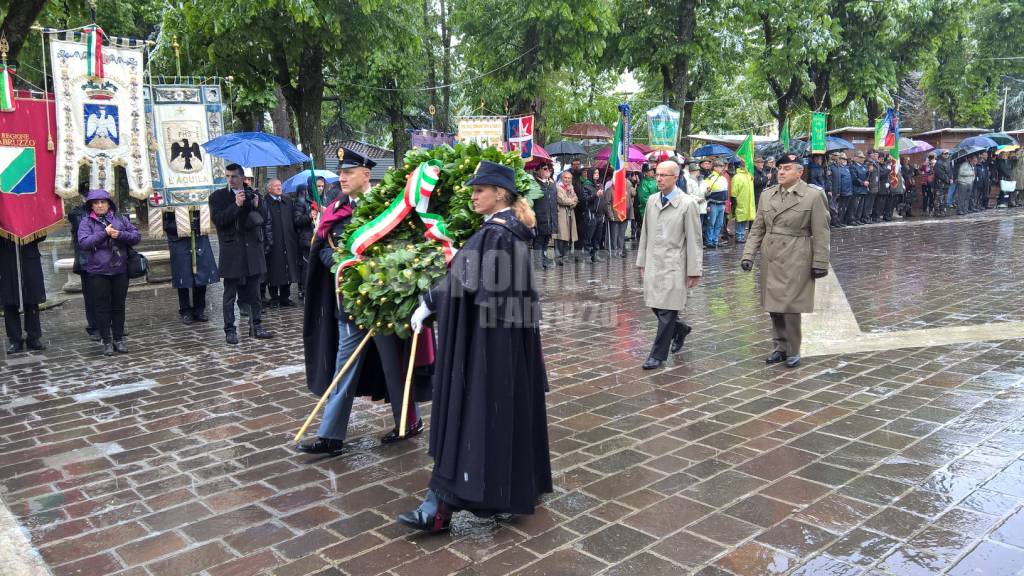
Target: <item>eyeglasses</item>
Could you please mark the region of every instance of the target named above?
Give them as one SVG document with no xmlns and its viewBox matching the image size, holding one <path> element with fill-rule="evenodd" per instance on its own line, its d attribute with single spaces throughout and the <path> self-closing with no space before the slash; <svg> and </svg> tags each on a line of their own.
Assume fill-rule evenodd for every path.
<svg viewBox="0 0 1024 576">
<path fill-rule="evenodd" d="M 660 178 L 662 177 L 667 178 L 671 178 L 677 176 L 674 174 L 656 173 L 656 177 Z"/>
</svg>

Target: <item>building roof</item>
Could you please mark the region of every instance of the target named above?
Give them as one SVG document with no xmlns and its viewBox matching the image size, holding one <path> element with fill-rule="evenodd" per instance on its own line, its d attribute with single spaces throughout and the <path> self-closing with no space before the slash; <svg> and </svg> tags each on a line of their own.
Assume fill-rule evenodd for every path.
<svg viewBox="0 0 1024 576">
<path fill-rule="evenodd" d="M 961 133 L 977 133 L 979 134 L 989 132 L 989 129 L 977 128 L 943 128 L 941 129 L 933 130 L 916 134 L 919 138 L 925 136 L 939 135 L 943 133 L 950 133 L 954 134 Z"/>
<path fill-rule="evenodd" d="M 701 133 L 699 134 L 690 134 L 686 138 L 697 140 L 728 145 L 732 144 L 738 146 L 747 138 L 748 134 L 726 134 L 710 135 Z M 756 144 L 771 142 L 775 142 L 778 138 L 771 136 L 757 135 L 753 135 L 753 142 Z"/>
<path fill-rule="evenodd" d="M 388 158 L 393 158 L 393 151 L 385 148 L 367 143 L 359 140 L 350 139 L 348 140 L 343 140 L 330 143 L 326 149 L 327 157 L 336 156 L 337 148 L 344 147 L 373 159 Z"/>
<path fill-rule="evenodd" d="M 833 134 L 843 132 L 857 132 L 874 133 L 874 127 L 855 127 L 849 126 L 847 127 L 838 128 L 827 131 L 826 134 Z"/>
<path fill-rule="evenodd" d="M 857 127 L 849 126 L 840 128 L 833 129 L 826 132 L 827 135 L 831 135 L 839 133 L 849 132 L 858 133 L 864 133 L 874 135 L 875 127 Z M 914 133 L 914 129 L 910 127 L 904 127 L 900 126 L 900 136 L 906 136 Z"/>
</svg>

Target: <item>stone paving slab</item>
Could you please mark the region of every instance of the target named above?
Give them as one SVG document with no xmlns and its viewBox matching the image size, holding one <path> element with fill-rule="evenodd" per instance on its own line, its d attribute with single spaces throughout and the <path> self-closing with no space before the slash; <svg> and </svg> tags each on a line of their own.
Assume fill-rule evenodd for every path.
<svg viewBox="0 0 1024 576">
<path fill-rule="evenodd" d="M 1024 563 L 1024 339 L 1012 339 L 816 356 L 794 370 L 765 366 L 770 327 L 757 302 L 757 275 L 740 273 L 735 247 L 706 253 L 706 280 L 694 292 L 686 319 L 695 327 L 683 351 L 658 372 L 639 370 L 654 333 L 654 316 L 643 306 L 631 258 L 557 268 L 542 274 L 546 320 L 543 336 L 552 389 L 548 401 L 555 490 L 533 516 L 497 521 L 457 515 L 450 536 L 423 536 L 394 523 L 394 515 L 416 505 L 430 472 L 425 437 L 383 447 L 377 439 L 390 428 L 388 407 L 357 400 L 349 451 L 332 459 L 300 455 L 288 449 L 291 437 L 315 402 L 303 387 L 299 309 L 270 309 L 266 322 L 278 340 L 223 345 L 219 314 L 220 289 L 210 290 L 211 323 L 186 327 L 176 321 L 174 292 L 165 288 L 132 292 L 128 305 L 131 354 L 105 359 L 84 336 L 82 307 L 77 299 L 43 314 L 49 350 L 6 360 L 0 377 L 0 497 L 52 574 L 140 576 L 185 575 L 541 575 L 774 574 L 835 575 L 1016 573 Z M 935 253 L 953 253 L 977 245 L 967 272 L 983 274 L 1020 249 L 1015 213 L 958 223 L 839 230 L 833 265 L 861 326 L 907 312 L 905 277 L 920 279 L 914 302 L 929 306 L 950 299 L 949 269 L 928 267 L 908 245 L 925 231 Z M 986 322 L 1021 305 L 1001 292 L 1008 273 L 1002 268 L 991 278 L 964 278 L 977 297 L 957 297 L 956 312 Z M 895 272 L 866 279 L 855 277 L 868 247 Z"/>
</svg>

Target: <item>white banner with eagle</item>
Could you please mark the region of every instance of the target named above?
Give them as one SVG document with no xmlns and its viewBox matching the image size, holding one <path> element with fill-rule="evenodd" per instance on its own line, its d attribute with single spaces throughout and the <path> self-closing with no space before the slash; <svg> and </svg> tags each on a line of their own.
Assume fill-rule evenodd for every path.
<svg viewBox="0 0 1024 576">
<path fill-rule="evenodd" d="M 67 199 L 78 197 L 80 166 L 88 169 L 88 184 L 90 189 L 103 188 L 114 193 L 117 180 L 115 171 L 119 166 L 125 170 L 128 192 L 133 198 L 145 199 L 152 193 L 151 176 L 146 150 L 148 141 L 143 98 L 144 45 L 143 41 L 106 37 L 102 52 L 102 77 L 91 76 L 89 70 L 90 53 L 83 34 L 75 31 L 51 36 L 50 53 L 56 103 L 57 151 L 56 178 L 56 193 Z"/>
<path fill-rule="evenodd" d="M 217 84 L 167 84 L 157 83 L 148 87 L 145 92 L 147 120 L 150 137 L 149 160 L 153 177 L 153 191 L 149 197 L 151 234 L 159 234 L 161 230 L 159 215 L 166 209 L 174 209 L 179 232 L 183 235 L 190 232 L 189 209 L 199 209 L 202 233 L 210 233 L 208 198 L 213 191 L 226 185 L 223 159 L 208 155 L 200 145 L 223 134 L 222 116 L 223 106 L 221 85 Z"/>
</svg>

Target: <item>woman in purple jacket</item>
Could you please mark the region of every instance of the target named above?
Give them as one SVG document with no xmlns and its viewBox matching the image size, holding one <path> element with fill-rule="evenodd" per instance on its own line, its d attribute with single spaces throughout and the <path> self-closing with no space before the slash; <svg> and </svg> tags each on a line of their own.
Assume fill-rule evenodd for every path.
<svg viewBox="0 0 1024 576">
<path fill-rule="evenodd" d="M 85 199 L 90 213 L 80 224 L 78 232 L 79 247 L 87 253 L 87 260 L 85 266 L 95 300 L 95 308 L 97 329 L 102 339 L 104 355 L 111 356 L 115 350 L 122 353 L 128 352 L 124 339 L 125 305 L 129 280 L 127 272 L 128 247 L 140 242 L 140 235 L 127 216 L 120 215 L 109 194 L 105 189 L 91 190 Z"/>
</svg>

